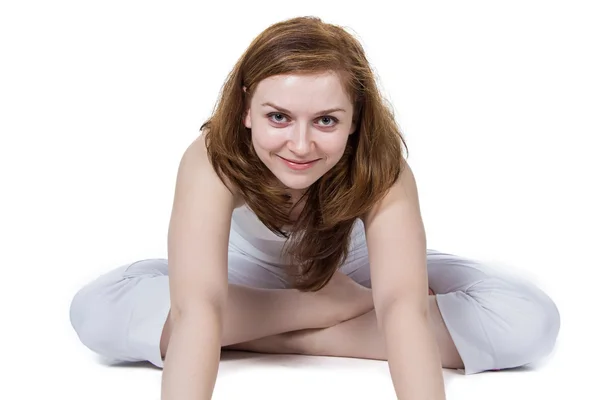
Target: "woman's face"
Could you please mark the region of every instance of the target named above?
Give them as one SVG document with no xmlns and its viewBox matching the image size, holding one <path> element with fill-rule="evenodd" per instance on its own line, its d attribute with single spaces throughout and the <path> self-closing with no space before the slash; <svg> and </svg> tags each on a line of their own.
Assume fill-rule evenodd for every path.
<svg viewBox="0 0 600 400">
<path fill-rule="evenodd" d="M 315 75 L 281 75 L 270 77 L 259 82 L 253 94 L 249 108 L 244 118 L 244 125 L 251 130 L 253 148 L 261 160 L 288 189 L 293 199 L 297 199 L 301 193 L 333 167 L 342 157 L 348 138 L 354 131 L 352 103 L 345 93 L 337 75 L 332 72 Z"/>
</svg>

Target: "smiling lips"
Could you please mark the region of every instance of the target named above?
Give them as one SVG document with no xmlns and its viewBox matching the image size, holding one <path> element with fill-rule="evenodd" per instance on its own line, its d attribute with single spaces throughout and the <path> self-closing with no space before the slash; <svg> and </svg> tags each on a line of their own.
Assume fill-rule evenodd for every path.
<svg viewBox="0 0 600 400">
<path fill-rule="evenodd" d="M 290 168 L 296 170 L 304 170 L 310 168 L 315 162 L 319 160 L 319 159 L 314 160 L 310 161 L 305 161 L 305 162 L 289 160 L 279 156 L 280 159 Z"/>
</svg>

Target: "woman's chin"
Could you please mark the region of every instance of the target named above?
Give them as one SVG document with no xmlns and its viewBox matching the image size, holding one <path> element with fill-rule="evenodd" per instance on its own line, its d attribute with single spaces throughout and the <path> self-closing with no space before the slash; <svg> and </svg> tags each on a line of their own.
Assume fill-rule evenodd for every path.
<svg viewBox="0 0 600 400">
<path fill-rule="evenodd" d="M 281 183 L 287 188 L 291 190 L 298 191 L 303 191 L 308 188 L 322 176 L 322 174 L 313 173 L 309 174 L 291 174 L 287 171 L 277 170 L 274 174 Z"/>
<path fill-rule="evenodd" d="M 301 182 L 298 180 L 283 179 L 280 179 L 280 180 L 284 186 L 290 190 L 297 191 L 303 191 L 310 187 L 316 180 L 317 179 L 303 180 Z"/>
</svg>

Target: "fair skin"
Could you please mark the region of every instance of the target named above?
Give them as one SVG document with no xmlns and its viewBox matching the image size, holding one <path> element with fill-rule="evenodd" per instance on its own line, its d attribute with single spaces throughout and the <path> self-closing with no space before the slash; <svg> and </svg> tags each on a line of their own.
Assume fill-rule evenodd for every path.
<svg viewBox="0 0 600 400">
<path fill-rule="evenodd" d="M 179 173 L 169 238 L 170 278 L 172 305 L 161 339 L 161 352 L 165 359 L 163 375 L 163 399 L 210 398 L 216 377 L 219 348 L 387 359 L 397 395 L 407 399 L 427 398 L 444 399 L 441 366 L 456 368 L 462 365 L 439 312 L 434 296 L 427 296 L 424 237 L 413 175 L 407 164 L 401 178 L 384 199 L 364 220 L 371 267 L 372 289 L 365 288 L 338 272 L 325 288 L 315 293 L 303 293 L 293 289 L 258 289 L 227 283 L 227 242 L 232 209 L 242 204 L 238 195 L 218 179 L 207 159 L 203 140 L 197 139 L 186 152 Z M 333 166 L 340 158 L 349 135 L 354 133 L 351 104 L 335 74 L 272 77 L 259 83 L 255 89 L 244 123 L 252 132 L 253 145 L 261 160 L 288 189 L 293 200 Z M 298 161 L 318 160 L 308 169 L 298 170 L 289 167 L 281 157 Z M 320 110 L 343 108 L 322 115 Z M 198 251 L 197 242 L 208 243 Z M 262 324 L 253 323 L 260 315 Z M 217 189 L 206 192 L 206 185 Z M 289 110 L 284 112 L 272 106 Z"/>
<path fill-rule="evenodd" d="M 244 120 L 244 125 L 252 131 L 252 143 L 259 158 L 287 188 L 293 202 L 299 198 L 303 191 L 333 167 L 342 157 L 349 135 L 355 131 L 355 125 L 352 120 L 354 108 L 336 75 L 329 73 L 315 75 L 285 75 L 269 77 L 258 84 Z M 284 163 L 283 159 L 302 162 L 317 160 L 309 169 L 300 171 L 292 170 Z"/>
</svg>

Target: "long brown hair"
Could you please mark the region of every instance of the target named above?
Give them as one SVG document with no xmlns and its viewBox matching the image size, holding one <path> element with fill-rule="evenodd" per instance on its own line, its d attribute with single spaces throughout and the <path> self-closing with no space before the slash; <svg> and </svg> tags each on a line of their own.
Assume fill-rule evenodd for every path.
<svg viewBox="0 0 600 400">
<path fill-rule="evenodd" d="M 216 172 L 223 181 L 234 185 L 248 206 L 267 227 L 279 236 L 287 238 L 282 254 L 285 258 L 293 288 L 304 291 L 317 291 L 327 284 L 334 273 L 346 260 L 353 226 L 357 219 L 363 216 L 383 197 L 399 176 L 403 167 L 404 154 L 402 144 L 408 149 L 394 118 L 393 109 L 386 105 L 378 89 L 375 77 L 360 43 L 341 27 L 323 22 L 320 18 L 309 16 L 294 18 L 271 25 L 254 39 L 227 77 L 212 116 L 201 126 L 200 132 L 206 127 L 205 137 L 210 160 Z M 291 222 L 289 215 L 293 205 L 286 193 L 286 189 L 258 157 L 251 142 L 251 131 L 243 123 L 243 117 L 249 106 L 253 90 L 264 79 L 274 75 L 291 74 L 314 74 L 331 71 L 337 73 L 347 94 L 353 103 L 353 114 L 357 129 L 349 138 L 344 154 L 338 163 L 308 188 L 303 195 L 306 202 L 297 220 Z M 292 224 L 292 229 L 287 233 L 281 228 Z"/>
</svg>

